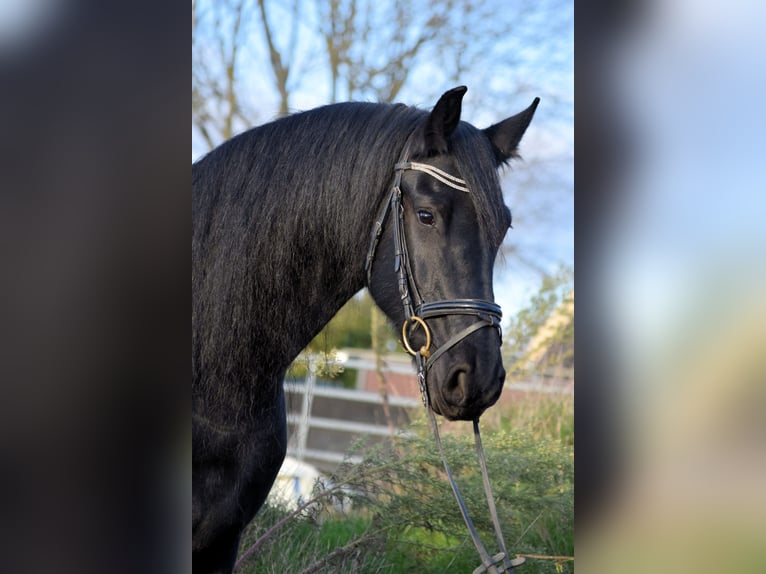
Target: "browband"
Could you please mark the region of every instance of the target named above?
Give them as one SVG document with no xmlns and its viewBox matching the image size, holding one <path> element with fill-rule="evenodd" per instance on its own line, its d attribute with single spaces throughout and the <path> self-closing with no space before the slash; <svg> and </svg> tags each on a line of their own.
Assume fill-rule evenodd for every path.
<svg viewBox="0 0 766 574">
<path fill-rule="evenodd" d="M 395 170 L 405 170 L 409 169 L 414 170 L 421 171 L 430 175 L 445 184 L 453 188 L 466 193 L 470 192 L 466 181 L 450 174 L 432 165 L 415 162 L 400 162 L 395 165 Z"/>
</svg>

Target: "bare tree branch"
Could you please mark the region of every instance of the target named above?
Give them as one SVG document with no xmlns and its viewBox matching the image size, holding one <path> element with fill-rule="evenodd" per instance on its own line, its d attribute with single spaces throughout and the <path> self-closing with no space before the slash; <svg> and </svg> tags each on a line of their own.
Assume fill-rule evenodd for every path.
<svg viewBox="0 0 766 574">
<path fill-rule="evenodd" d="M 290 62 L 283 59 L 282 55 L 278 49 L 274 40 L 270 23 L 266 10 L 265 0 L 258 0 L 258 4 L 261 24 L 264 34 L 264 38 L 269 52 L 269 58 L 275 81 L 275 86 L 279 93 L 280 98 L 279 109 L 279 115 L 286 115 L 289 110 L 289 93 L 287 85 L 290 72 Z M 288 47 L 288 53 L 295 49 Z M 294 41 L 297 36 L 291 35 Z"/>
</svg>

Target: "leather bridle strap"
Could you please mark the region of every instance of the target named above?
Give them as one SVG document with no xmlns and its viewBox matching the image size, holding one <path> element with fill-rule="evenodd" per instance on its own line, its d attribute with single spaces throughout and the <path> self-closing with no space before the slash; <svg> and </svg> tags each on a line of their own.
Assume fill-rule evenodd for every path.
<svg viewBox="0 0 766 574">
<path fill-rule="evenodd" d="M 436 420 L 432 409 L 427 409 L 429 420 L 446 474 L 455 498 L 458 504 L 462 516 L 471 536 L 477 551 L 480 556 L 484 569 L 481 571 L 496 572 L 494 567 L 495 561 L 489 554 L 480 539 L 452 473 L 445 454 L 438 428 L 438 424 Z"/>
<path fill-rule="evenodd" d="M 431 367 L 436 360 L 452 347 L 474 332 L 484 327 L 493 326 L 493 323 L 488 321 L 483 320 L 474 323 L 460 331 L 445 342 L 435 351 L 431 355 L 428 359 L 426 365 L 427 371 Z"/>
<path fill-rule="evenodd" d="M 524 557 L 510 558 L 505 545 L 491 488 L 478 425 L 478 419 L 473 420 L 475 444 L 480 464 L 484 489 L 488 504 L 497 542 L 501 551 L 491 557 L 480 539 L 450 468 L 443 447 L 433 409 L 427 409 L 429 421 L 449 483 L 475 547 L 482 561 L 482 565 L 473 570 L 473 574 L 480 574 L 486 572 L 490 574 L 515 573 L 515 567 L 525 562 Z"/>
<path fill-rule="evenodd" d="M 438 358 L 455 345 L 474 332 L 484 327 L 496 327 L 500 335 L 500 321 L 502 317 L 502 311 L 499 305 L 491 302 L 477 299 L 457 299 L 453 300 L 424 303 L 417 308 L 416 313 L 420 318 L 424 319 L 453 315 L 475 315 L 479 320 L 455 334 L 430 355 L 426 364 L 427 371 Z"/>
<path fill-rule="evenodd" d="M 371 277 L 372 267 L 377 247 L 383 232 L 385 222 L 395 202 L 393 196 L 398 186 L 394 186 L 394 188 L 386 201 L 384 201 L 376 219 L 371 236 L 368 252 L 365 263 L 365 269 L 367 276 L 368 287 L 371 283 Z"/>
<path fill-rule="evenodd" d="M 419 315 L 425 318 L 453 314 L 460 314 L 484 316 L 487 315 L 495 316 L 499 318 L 503 315 L 500 306 L 492 302 L 479 299 L 455 299 L 451 300 L 424 303 L 418 307 L 418 311 Z"/>
<path fill-rule="evenodd" d="M 410 267 L 403 218 L 403 209 L 401 201 L 401 191 L 399 185 L 402 171 L 397 171 L 397 182 L 392 193 L 391 202 L 394 213 L 393 222 L 394 248 L 394 270 L 397 274 L 400 297 L 406 319 L 415 315 L 411 291 L 419 302 L 420 297 L 413 279 L 413 275 Z"/>
<path fill-rule="evenodd" d="M 491 486 L 488 475 L 488 471 L 480 434 L 478 418 L 473 421 L 474 440 L 481 471 L 484 489 L 498 545 L 502 554 L 503 564 L 507 572 L 514 572 L 513 566 L 518 565 L 524 562 L 524 558 L 510 559 L 505 543 L 502 532 Z M 498 554 L 493 558 L 498 561 Z"/>
</svg>

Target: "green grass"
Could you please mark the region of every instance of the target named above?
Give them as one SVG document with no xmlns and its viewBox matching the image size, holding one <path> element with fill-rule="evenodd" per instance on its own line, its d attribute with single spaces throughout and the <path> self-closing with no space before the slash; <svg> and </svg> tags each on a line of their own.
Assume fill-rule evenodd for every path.
<svg viewBox="0 0 766 574">
<path fill-rule="evenodd" d="M 574 396 L 547 395 L 541 394 L 536 396 L 531 396 L 522 401 L 512 403 L 508 408 L 494 412 L 490 410 L 484 417 L 492 427 L 502 430 L 523 429 L 539 439 L 556 440 L 570 447 L 574 447 Z"/>
<path fill-rule="evenodd" d="M 377 445 L 358 444 L 354 450 L 365 457 L 359 465 L 341 465 L 330 483 L 347 485 L 343 498 L 353 502 L 339 511 L 338 502 L 328 495 L 270 536 L 239 571 L 252 574 L 290 573 L 350 573 L 373 574 L 470 572 L 480 563 L 444 474 L 432 437 L 422 420 L 413 424 L 414 438 L 398 437 Z M 539 399 L 482 421 L 483 440 L 493 489 L 507 545 L 512 553 L 561 556 L 574 556 L 573 521 L 573 429 L 570 400 L 558 398 Z M 470 433 L 444 433 L 443 440 L 450 464 L 475 524 L 491 554 L 496 549 Z M 264 508 L 247 530 L 240 549 L 244 550 L 288 513 L 282 509 Z M 574 562 L 528 559 L 518 574 L 574 573 Z"/>
</svg>

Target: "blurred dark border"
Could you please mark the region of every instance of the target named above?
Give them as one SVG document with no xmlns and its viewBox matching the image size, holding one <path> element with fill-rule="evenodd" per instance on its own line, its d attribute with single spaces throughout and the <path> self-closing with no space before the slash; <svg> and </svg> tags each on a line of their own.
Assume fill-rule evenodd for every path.
<svg viewBox="0 0 766 574">
<path fill-rule="evenodd" d="M 64 2 L 14 43 L 3 42 L 0 59 L 0 244 L 3 254 L 3 278 L 0 284 L 0 355 L 3 367 L 0 424 L 3 469 L 0 475 L 0 570 L 6 572 L 186 572 L 190 487 L 187 469 L 190 449 L 188 384 L 190 187 L 189 152 L 189 9 L 179 2 Z"/>
<path fill-rule="evenodd" d="M 702 5 L 580 1 L 576 2 L 576 260 L 577 264 L 575 497 L 578 564 L 593 573 L 653 569 L 665 572 L 712 572 L 720 569 L 721 548 L 737 563 L 728 569 L 739 572 L 764 572 L 763 546 L 755 534 L 765 515 L 760 495 L 764 481 L 763 370 L 763 267 L 762 200 L 763 162 L 756 142 L 762 142 L 764 77 L 757 56 L 763 52 L 762 6 L 757 3 L 706 3 Z"/>
<path fill-rule="evenodd" d="M 578 383 L 575 399 L 576 442 L 575 447 L 575 492 L 576 524 L 578 531 L 587 527 L 608 504 L 615 483 L 619 480 L 623 458 L 619 423 L 616 419 L 619 402 L 620 383 L 617 379 L 615 356 L 608 330 L 609 320 L 603 314 L 604 287 L 600 281 L 604 274 L 603 248 L 608 245 L 610 216 L 617 203 L 622 203 L 620 186 L 615 183 L 629 156 L 630 142 L 622 124 L 608 70 L 607 59 L 622 38 L 641 17 L 641 3 L 627 1 L 579 0 L 575 4 L 575 86 L 576 118 L 575 141 L 576 149 L 575 172 L 575 256 L 577 270 L 576 335 L 576 375 Z"/>
</svg>

